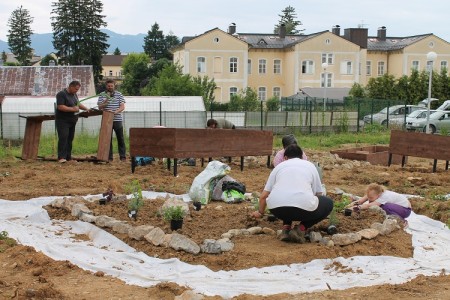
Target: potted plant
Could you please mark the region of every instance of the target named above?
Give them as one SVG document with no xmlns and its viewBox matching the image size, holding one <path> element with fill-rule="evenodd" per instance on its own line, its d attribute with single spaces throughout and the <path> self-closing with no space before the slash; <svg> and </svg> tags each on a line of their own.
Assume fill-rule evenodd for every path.
<svg viewBox="0 0 450 300">
<path fill-rule="evenodd" d="M 132 182 L 125 187 L 126 192 L 131 194 L 131 198 L 129 199 L 128 206 L 128 216 L 133 219 L 136 220 L 138 211 L 143 205 L 144 203 L 142 193 L 142 189 L 138 180 L 133 180 Z"/>
<path fill-rule="evenodd" d="M 165 221 L 170 221 L 171 230 L 174 231 L 182 228 L 183 220 L 183 219 L 186 214 L 186 212 L 184 211 L 182 206 L 169 206 L 162 209 L 162 215 Z"/>
</svg>

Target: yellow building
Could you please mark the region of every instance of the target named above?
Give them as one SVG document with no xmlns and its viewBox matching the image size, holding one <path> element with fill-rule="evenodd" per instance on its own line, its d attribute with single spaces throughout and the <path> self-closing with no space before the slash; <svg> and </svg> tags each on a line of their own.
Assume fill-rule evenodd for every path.
<svg viewBox="0 0 450 300">
<path fill-rule="evenodd" d="M 279 34 L 236 33 L 236 27 L 233 23 L 226 32 L 215 28 L 195 37 L 184 37 L 181 44 L 173 49 L 174 61 L 182 65 L 184 74 L 207 76 L 214 79 L 217 85 L 215 96 L 217 102 L 227 103 L 232 95 L 248 87 L 255 89 L 260 100 L 266 100 L 272 97 L 284 97 L 296 94 L 304 89 L 314 90 L 322 96 L 328 91 L 339 89 L 348 91 L 355 82 L 365 85 L 371 77 L 381 76 L 386 73 L 399 77 L 411 74 L 411 68 L 424 69 L 427 64 L 426 54 L 431 51 L 437 52 L 438 60 L 434 65 L 435 71 L 448 66 L 450 55 L 450 44 L 432 34 L 400 38 L 386 37 L 386 28 L 381 26 L 376 37 L 368 37 L 368 28 L 348 28 L 341 37 L 339 25 L 334 27 L 331 32 L 325 31 L 307 35 L 285 35 L 285 28 L 281 27 Z M 334 96 L 328 93 L 327 97 Z"/>
<path fill-rule="evenodd" d="M 112 79 L 116 81 L 116 82 L 120 82 L 123 80 L 122 67 L 122 63 L 126 56 L 127 55 L 104 55 L 102 58 L 101 64 L 103 69 L 103 79 Z"/>
</svg>

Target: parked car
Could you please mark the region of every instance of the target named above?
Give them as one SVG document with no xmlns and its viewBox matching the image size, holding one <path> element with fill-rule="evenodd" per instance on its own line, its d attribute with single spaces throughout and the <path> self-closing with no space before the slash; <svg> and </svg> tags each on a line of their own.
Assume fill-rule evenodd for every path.
<svg viewBox="0 0 450 300">
<path fill-rule="evenodd" d="M 411 124 L 417 120 L 417 119 L 426 118 L 428 114 L 428 110 L 426 109 L 419 109 L 421 110 L 416 110 L 412 112 L 404 118 L 393 119 L 392 121 L 390 120 L 391 123 L 393 123 L 401 125 L 405 124 L 407 130 L 408 128 L 408 124 Z M 430 110 L 430 112 L 431 114 L 437 110 Z"/>
<path fill-rule="evenodd" d="M 403 119 L 404 121 L 405 116 L 416 110 L 424 109 L 424 106 L 408 105 L 394 105 L 396 106 L 387 107 L 383 109 L 379 112 L 372 115 L 366 115 L 363 119 L 365 124 L 377 123 L 383 125 L 385 125 L 395 119 Z"/>
<path fill-rule="evenodd" d="M 447 101 L 444 101 L 442 105 L 437 108 L 437 110 L 450 110 L 450 100 L 445 100 Z"/>
<path fill-rule="evenodd" d="M 441 130 L 445 130 L 450 133 L 450 111 L 444 111 L 438 110 L 431 114 L 429 119 L 430 129 L 431 133 L 441 132 Z M 407 129 L 421 131 L 426 132 L 427 118 L 418 119 L 409 125 L 407 125 Z"/>
</svg>

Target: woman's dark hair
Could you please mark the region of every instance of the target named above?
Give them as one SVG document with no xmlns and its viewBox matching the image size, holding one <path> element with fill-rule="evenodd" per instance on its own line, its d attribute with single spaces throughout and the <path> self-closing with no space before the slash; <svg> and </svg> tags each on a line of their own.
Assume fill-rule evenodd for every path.
<svg viewBox="0 0 450 300">
<path fill-rule="evenodd" d="M 291 134 L 283 136 L 282 141 L 283 148 L 285 148 L 290 145 L 293 144 L 297 144 L 297 141 L 294 135 Z"/>
<path fill-rule="evenodd" d="M 287 158 L 288 159 L 295 158 L 299 158 L 301 159 L 303 155 L 303 152 L 301 148 L 296 144 L 292 144 L 288 146 L 287 146 L 285 150 L 284 154 Z"/>
<path fill-rule="evenodd" d="M 207 127 L 211 127 L 209 126 L 213 125 L 217 126 L 218 124 L 216 120 L 214 119 L 209 119 L 207 122 Z"/>
</svg>

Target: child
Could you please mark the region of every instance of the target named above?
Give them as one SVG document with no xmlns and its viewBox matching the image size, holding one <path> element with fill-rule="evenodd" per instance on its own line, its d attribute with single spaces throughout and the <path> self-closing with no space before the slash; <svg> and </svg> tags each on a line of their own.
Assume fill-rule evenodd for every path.
<svg viewBox="0 0 450 300">
<path fill-rule="evenodd" d="M 287 147 L 292 144 L 298 144 L 296 139 L 294 135 L 291 134 L 283 136 L 282 141 L 283 149 L 279 150 L 276 154 L 273 161 L 273 166 L 275 167 L 280 163 L 284 161 L 285 161 L 285 159 L 284 155 L 286 147 Z M 303 152 L 302 159 L 307 160 L 309 160 L 308 159 L 307 155 Z"/>
<path fill-rule="evenodd" d="M 411 212 L 411 204 L 408 199 L 404 195 L 391 191 L 387 190 L 382 186 L 375 183 L 371 183 L 366 189 L 366 193 L 363 197 L 353 203 L 355 204 L 354 209 L 367 209 L 371 206 L 379 206 L 385 211 L 387 215 L 391 215 L 398 216 L 404 224 L 402 224 L 405 228 L 407 226 L 407 222 L 405 219 L 410 216 Z"/>
</svg>

